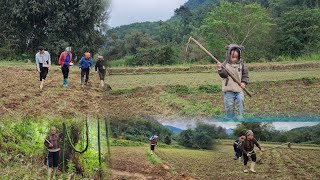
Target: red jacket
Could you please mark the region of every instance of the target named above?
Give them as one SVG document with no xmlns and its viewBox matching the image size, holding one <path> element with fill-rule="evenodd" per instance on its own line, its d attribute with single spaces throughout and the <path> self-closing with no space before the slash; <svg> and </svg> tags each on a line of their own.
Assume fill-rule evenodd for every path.
<svg viewBox="0 0 320 180">
<path fill-rule="evenodd" d="M 63 66 L 66 58 L 67 54 L 66 52 L 62 52 L 60 55 L 59 59 L 58 64 L 62 66 L 61 67 Z M 72 61 L 72 53 L 68 54 L 70 55 L 70 58 L 69 65 Z"/>
</svg>

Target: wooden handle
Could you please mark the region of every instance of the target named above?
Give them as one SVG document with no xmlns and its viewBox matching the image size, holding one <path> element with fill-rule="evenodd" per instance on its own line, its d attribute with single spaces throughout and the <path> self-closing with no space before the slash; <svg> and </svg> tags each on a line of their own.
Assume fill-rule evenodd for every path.
<svg viewBox="0 0 320 180">
<path fill-rule="evenodd" d="M 203 51 L 213 59 L 216 63 L 220 63 L 220 61 L 215 58 L 211 53 L 196 40 L 194 38 L 190 37 L 188 42 L 188 46 L 191 40 L 192 41 L 196 43 Z M 233 80 L 235 82 L 241 87 L 241 82 L 236 79 L 234 75 L 223 65 L 222 64 L 222 68 L 226 70 L 227 73 Z M 249 89 L 244 88 L 243 89 L 248 96 L 251 97 L 252 97 L 252 93 L 247 90 Z"/>
</svg>

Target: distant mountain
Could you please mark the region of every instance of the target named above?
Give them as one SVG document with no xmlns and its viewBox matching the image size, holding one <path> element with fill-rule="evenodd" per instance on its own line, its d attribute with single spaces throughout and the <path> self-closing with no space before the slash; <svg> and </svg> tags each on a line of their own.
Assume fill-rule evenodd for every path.
<svg viewBox="0 0 320 180">
<path fill-rule="evenodd" d="M 295 131 L 302 132 L 308 132 L 309 131 L 310 132 L 315 130 L 319 128 L 320 128 L 320 122 L 319 124 L 312 126 L 308 126 L 295 128 L 290 130 L 291 132 Z"/>
<path fill-rule="evenodd" d="M 180 133 L 182 130 L 183 132 L 183 130 L 173 126 L 168 125 L 164 126 L 169 129 L 174 133 Z"/>
<path fill-rule="evenodd" d="M 230 136 L 231 135 L 233 135 L 234 131 L 232 128 L 228 128 L 230 129 L 226 129 L 226 133 Z"/>
</svg>

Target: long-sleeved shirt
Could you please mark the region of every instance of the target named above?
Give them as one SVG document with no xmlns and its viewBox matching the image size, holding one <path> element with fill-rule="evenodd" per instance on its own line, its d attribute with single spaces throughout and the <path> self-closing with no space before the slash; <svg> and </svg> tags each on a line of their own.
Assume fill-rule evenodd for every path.
<svg viewBox="0 0 320 180">
<path fill-rule="evenodd" d="M 95 71 L 100 70 L 98 71 L 102 70 L 106 70 L 106 61 L 104 60 L 98 60 L 95 65 Z"/>
<path fill-rule="evenodd" d="M 60 143 L 62 136 L 63 138 L 63 133 L 58 133 L 60 134 L 56 134 L 48 136 L 47 136 L 44 142 L 45 146 L 47 147 L 49 152 L 55 152 L 60 151 Z M 53 146 L 54 147 L 49 147 L 49 144 L 52 144 Z"/>
<path fill-rule="evenodd" d="M 255 144 L 261 151 L 261 148 L 259 144 L 255 138 L 254 138 L 250 140 L 246 139 L 241 143 L 241 148 L 242 152 L 246 154 L 252 151 L 253 151 L 254 147 Z"/>
<path fill-rule="evenodd" d="M 84 57 L 82 57 L 79 63 L 79 67 L 82 69 L 92 68 L 92 58 L 87 59 Z"/>
<path fill-rule="evenodd" d="M 44 51 L 44 53 L 41 53 L 39 52 L 35 55 L 36 65 L 37 70 L 40 71 L 40 65 L 38 64 L 42 64 L 43 67 L 50 67 L 51 65 L 51 59 L 50 55 L 48 51 Z"/>
</svg>

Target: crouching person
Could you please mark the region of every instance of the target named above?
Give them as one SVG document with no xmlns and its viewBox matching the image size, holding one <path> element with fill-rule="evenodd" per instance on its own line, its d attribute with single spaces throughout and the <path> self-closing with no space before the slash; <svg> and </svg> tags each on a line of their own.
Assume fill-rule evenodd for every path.
<svg viewBox="0 0 320 180">
<path fill-rule="evenodd" d="M 256 162 L 256 155 L 254 151 L 254 145 L 256 145 L 261 151 L 261 148 L 259 144 L 255 138 L 253 132 L 250 130 L 249 129 L 246 133 L 246 137 L 242 143 L 241 145 L 241 149 L 243 154 L 243 159 L 245 168 L 244 172 L 247 173 L 248 173 L 247 164 L 249 160 L 249 157 L 251 157 L 252 163 L 251 161 L 250 171 L 255 173 L 256 172 L 254 168 L 255 168 Z"/>
<path fill-rule="evenodd" d="M 235 154 L 234 160 L 241 159 L 242 156 L 241 145 L 245 137 L 244 136 L 240 136 L 242 137 L 239 137 L 239 139 L 235 140 L 233 144 L 233 146 Z"/>
<path fill-rule="evenodd" d="M 44 143 L 48 150 L 48 179 L 51 179 L 52 170 L 53 172 L 53 176 L 55 176 L 56 171 L 58 167 L 59 162 L 60 144 L 63 134 L 61 133 L 57 133 L 55 127 L 51 127 L 50 130 L 50 135 L 46 137 Z"/>
</svg>

